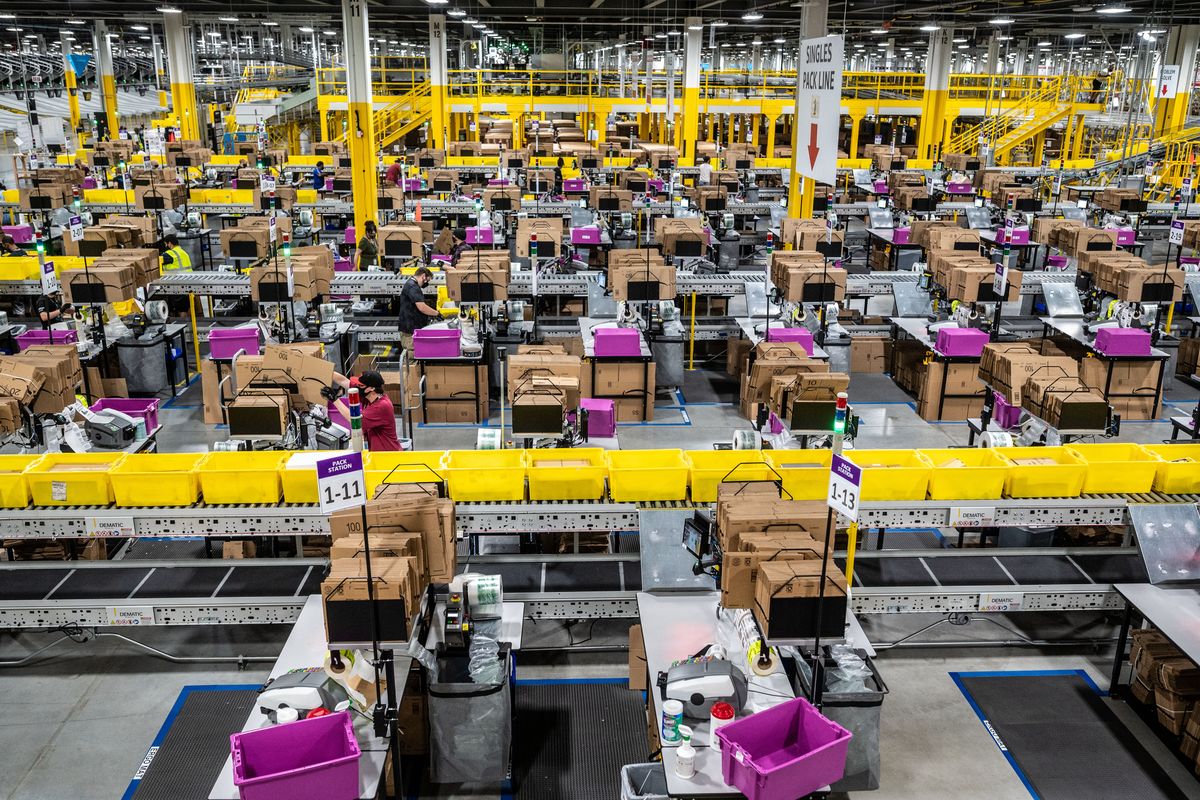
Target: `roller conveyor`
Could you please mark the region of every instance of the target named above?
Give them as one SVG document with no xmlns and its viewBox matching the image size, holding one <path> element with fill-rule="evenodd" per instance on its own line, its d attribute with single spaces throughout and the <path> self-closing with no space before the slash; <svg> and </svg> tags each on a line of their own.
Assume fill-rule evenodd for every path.
<svg viewBox="0 0 1200 800">
<path fill-rule="evenodd" d="M 1115 548 L 1012 548 L 922 551 L 884 551 L 858 554 L 855 559 L 852 604 L 855 613 L 940 613 L 994 611 L 1063 611 L 1118 610 L 1124 606 L 1111 584 L 1147 581 L 1146 571 L 1136 547 Z"/>
<path fill-rule="evenodd" d="M 250 624 L 292 623 L 300 613 L 307 595 L 319 592 L 327 562 L 323 559 L 256 560 L 213 560 L 178 561 L 14 562 L 0 563 L 0 628 L 51 628 L 69 625 L 94 626 Z"/>
<path fill-rule="evenodd" d="M 636 554 L 597 554 L 591 555 L 489 555 L 460 559 L 459 571 L 501 575 L 505 599 L 525 602 L 527 616 L 546 619 L 637 617 L 636 593 L 642 588 L 639 560 Z"/>
</svg>

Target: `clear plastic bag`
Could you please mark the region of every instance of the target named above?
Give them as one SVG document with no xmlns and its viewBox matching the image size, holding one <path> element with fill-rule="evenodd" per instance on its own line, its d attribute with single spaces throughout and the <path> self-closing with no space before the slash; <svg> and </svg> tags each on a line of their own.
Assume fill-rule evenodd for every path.
<svg viewBox="0 0 1200 800">
<path fill-rule="evenodd" d="M 475 683 L 484 684 L 493 684 L 499 682 L 502 663 L 498 658 L 499 646 L 497 641 L 488 637 L 477 634 L 472 639 L 468 650 L 469 658 L 468 672 Z"/>
<path fill-rule="evenodd" d="M 836 694 L 861 693 L 867 691 L 866 681 L 872 676 L 871 670 L 864 660 L 849 645 L 833 645 L 831 649 L 831 655 L 836 665 L 829 670 L 826 683 L 826 691 Z"/>
</svg>

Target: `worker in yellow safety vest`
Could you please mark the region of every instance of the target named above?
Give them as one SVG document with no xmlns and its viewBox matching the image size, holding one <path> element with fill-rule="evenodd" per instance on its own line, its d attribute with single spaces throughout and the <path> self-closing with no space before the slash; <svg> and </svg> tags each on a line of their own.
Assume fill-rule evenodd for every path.
<svg viewBox="0 0 1200 800">
<path fill-rule="evenodd" d="M 165 249 L 163 253 L 161 271 L 162 273 L 192 269 L 192 263 L 189 255 L 180 245 L 177 237 L 173 234 L 169 234 L 162 239 Z"/>
</svg>

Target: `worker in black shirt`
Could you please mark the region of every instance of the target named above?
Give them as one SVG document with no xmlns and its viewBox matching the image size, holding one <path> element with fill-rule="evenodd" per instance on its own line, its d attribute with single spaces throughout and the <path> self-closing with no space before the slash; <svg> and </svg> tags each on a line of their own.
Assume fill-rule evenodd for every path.
<svg viewBox="0 0 1200 800">
<path fill-rule="evenodd" d="M 28 255 L 25 250 L 15 243 L 14 237 L 6 234 L 0 237 L 0 257 L 7 256 L 23 256 Z"/>
<path fill-rule="evenodd" d="M 49 330 L 53 322 L 61 321 L 65 316 L 74 314 L 74 307 L 70 304 L 62 305 L 59 300 L 61 294 L 56 293 L 49 295 L 39 296 L 34 303 L 34 311 L 41 322 L 44 330 Z"/>
<path fill-rule="evenodd" d="M 428 268 L 422 266 L 404 283 L 399 300 L 398 326 L 401 333 L 401 344 L 404 350 L 411 352 L 413 341 L 413 331 L 424 327 L 440 316 L 436 310 L 425 302 L 424 288 L 434 276 Z"/>
</svg>

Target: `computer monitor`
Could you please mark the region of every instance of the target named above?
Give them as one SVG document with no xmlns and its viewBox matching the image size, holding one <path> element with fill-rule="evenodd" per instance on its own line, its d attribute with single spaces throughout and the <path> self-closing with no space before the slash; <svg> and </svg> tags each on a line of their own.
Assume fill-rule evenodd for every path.
<svg viewBox="0 0 1200 800">
<path fill-rule="evenodd" d="M 703 245 L 700 241 L 694 240 L 682 240 L 675 243 L 674 253 L 676 257 L 689 258 L 700 257 L 703 252 Z"/>
<path fill-rule="evenodd" d="M 839 257 L 842 252 L 843 246 L 842 242 L 834 241 L 818 241 L 815 246 L 816 251 L 828 257 Z"/>
<path fill-rule="evenodd" d="M 598 200 L 598 210 L 604 212 L 616 212 L 620 210 L 620 198 L 615 196 L 600 196 Z"/>
<path fill-rule="evenodd" d="M 335 178 L 333 182 L 333 191 L 338 192 L 352 192 L 352 180 L 346 179 L 339 179 Z"/>
<path fill-rule="evenodd" d="M 563 426 L 563 407 L 559 404 L 522 404 L 518 402 L 512 405 L 512 434 L 519 436 L 536 436 L 561 434 Z"/>
<path fill-rule="evenodd" d="M 279 273 L 280 280 L 263 280 L 258 284 L 259 288 L 259 292 L 260 302 L 275 303 L 286 303 L 291 302 L 292 298 L 289 294 L 285 274 Z"/>
<path fill-rule="evenodd" d="M 105 304 L 107 300 L 105 286 L 99 282 L 94 283 L 90 282 L 82 283 L 74 281 L 71 285 L 71 299 L 75 305 L 98 304 Z"/>
<path fill-rule="evenodd" d="M 230 258 L 239 259 L 256 259 L 259 255 L 257 242 L 253 241 L 232 241 L 230 244 L 230 252 L 226 255 Z"/>
<path fill-rule="evenodd" d="M 269 167 L 275 165 L 275 158 L 270 155 L 263 154 L 258 156 L 257 161 L 263 167 Z M 339 163 L 339 166 L 349 167 L 348 159 L 344 160 L 348 163 Z"/>
<path fill-rule="evenodd" d="M 648 301 L 659 301 L 661 292 L 661 283 L 656 280 L 641 281 L 635 280 L 630 280 L 627 284 L 627 296 L 629 301 L 639 302 Z"/>
<path fill-rule="evenodd" d="M 377 206 L 379 210 L 385 210 L 387 211 L 394 210 L 394 198 L 389 195 L 379 195 L 377 198 Z"/>
<path fill-rule="evenodd" d="M 1150 303 L 1166 303 L 1173 301 L 1175 285 L 1169 278 L 1166 282 L 1151 279 L 1145 282 L 1142 289 L 1141 302 Z"/>
<path fill-rule="evenodd" d="M 832 283 L 810 283 L 806 284 L 803 288 L 801 301 L 806 303 L 825 302 L 831 302 L 835 301 L 836 289 L 836 284 Z"/>
<path fill-rule="evenodd" d="M 932 212 L 936 209 L 937 201 L 931 197 L 918 197 L 911 200 L 911 210 L 915 212 Z"/>
<path fill-rule="evenodd" d="M 384 255 L 390 257 L 411 257 L 413 254 L 413 240 L 405 238 L 390 238 L 385 241 Z"/>
<path fill-rule="evenodd" d="M 965 165 L 965 169 L 969 171 L 977 170 L 981 168 L 981 161 L 977 160 L 968 160 Z"/>
<path fill-rule="evenodd" d="M 813 212 L 822 212 L 828 210 L 828 198 L 824 196 L 815 196 L 813 202 Z"/>
<path fill-rule="evenodd" d="M 464 280 L 461 286 L 461 303 L 489 303 L 495 300 L 495 286 L 492 282 L 488 282 Z"/>
<path fill-rule="evenodd" d="M 519 158 L 509 158 L 506 163 L 509 169 L 520 169 L 524 167 L 525 163 L 523 159 Z"/>
<path fill-rule="evenodd" d="M 1015 209 L 1018 211 L 1032 213 L 1042 210 L 1042 201 L 1037 199 L 1018 199 L 1015 203 Z"/>
<path fill-rule="evenodd" d="M 647 182 L 644 180 L 631 180 L 626 182 L 626 189 L 637 194 L 645 193 L 647 189 Z"/>
<path fill-rule="evenodd" d="M 551 258 L 557 256 L 557 250 L 556 243 L 552 240 L 545 240 L 539 239 L 537 243 L 537 252 L 538 258 Z"/>
<path fill-rule="evenodd" d="M 193 159 L 189 156 L 180 155 L 175 158 L 175 166 L 182 167 L 189 167 L 193 166 Z"/>
<path fill-rule="evenodd" d="M 111 161 L 108 155 L 93 154 L 92 159 L 93 165 L 99 167 L 106 167 L 111 166 Z"/>
<path fill-rule="evenodd" d="M 1145 212 L 1148 207 L 1148 203 L 1140 199 L 1127 199 L 1121 201 L 1120 210 L 1123 211 L 1136 213 Z"/>
<path fill-rule="evenodd" d="M 51 210 L 54 208 L 52 197 L 44 195 L 30 195 L 29 200 L 30 208 L 36 210 Z"/>
</svg>

